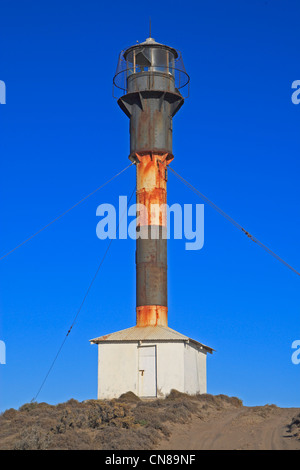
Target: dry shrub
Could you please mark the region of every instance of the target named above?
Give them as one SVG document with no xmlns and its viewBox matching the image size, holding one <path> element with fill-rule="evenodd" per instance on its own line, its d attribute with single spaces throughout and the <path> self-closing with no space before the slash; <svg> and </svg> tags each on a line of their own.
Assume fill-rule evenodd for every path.
<svg viewBox="0 0 300 470">
<path fill-rule="evenodd" d="M 51 437 L 50 433 L 46 432 L 42 429 L 36 426 L 32 426 L 21 433 L 19 437 L 14 444 L 13 450 L 47 450 L 51 443 Z"/>
<path fill-rule="evenodd" d="M 130 409 L 126 405 L 112 402 L 97 404 L 91 406 L 88 412 L 88 423 L 89 427 L 94 428 L 98 428 L 104 425 L 109 425 L 118 427 L 123 428 L 129 428 L 133 422 L 132 417 L 130 413 Z"/>
<path fill-rule="evenodd" d="M 277 406 L 272 404 L 272 405 L 267 404 L 267 405 L 252 408 L 254 412 L 255 413 L 259 416 L 263 418 L 266 418 L 273 414 L 278 410 L 278 408 Z"/>
<path fill-rule="evenodd" d="M 57 418 L 57 422 L 55 426 L 51 428 L 51 431 L 56 434 L 62 434 L 66 432 L 71 429 L 73 430 L 77 429 L 81 429 L 81 428 L 86 426 L 87 416 L 79 410 L 71 410 L 67 409 Z"/>
<path fill-rule="evenodd" d="M 299 439 L 300 439 L 300 414 L 299 414 L 294 417 L 293 418 L 291 422 L 287 427 L 289 432 L 295 437 Z"/>
<path fill-rule="evenodd" d="M 130 391 L 125 393 L 124 393 L 120 395 L 120 396 L 116 401 L 128 403 L 136 403 L 141 401 L 141 399 L 136 395 L 132 392 Z"/>
<path fill-rule="evenodd" d="M 35 409 L 35 408 L 39 406 L 39 404 L 35 402 L 30 402 L 32 403 L 26 403 L 19 408 L 19 411 L 22 412 L 30 412 Z"/>
<path fill-rule="evenodd" d="M 197 396 L 196 394 L 197 401 L 201 404 L 204 409 L 213 408 L 217 410 L 221 410 L 222 408 L 226 408 L 235 407 L 235 408 L 243 406 L 243 404 L 241 400 L 236 397 L 231 397 L 224 395 L 198 394 Z"/>
<path fill-rule="evenodd" d="M 186 400 L 186 402 L 194 402 L 195 400 L 199 403 L 220 407 L 229 406 L 239 407 L 243 405 L 242 401 L 236 397 L 230 397 L 225 395 L 219 394 L 221 395 L 201 394 L 191 395 L 184 393 L 178 391 L 173 388 L 170 393 L 166 398 L 167 401 L 182 400 Z"/>
<path fill-rule="evenodd" d="M 58 421 L 55 428 L 53 431 L 60 434 L 64 433 L 68 430 L 73 429 L 79 429 L 86 428 L 97 429 L 105 425 L 109 425 L 124 428 L 129 428 L 133 420 L 126 405 L 115 403 L 111 401 L 107 402 L 103 401 L 92 400 L 81 404 L 76 405 L 73 403 L 71 408 L 67 407 L 63 409 L 63 413 L 58 417 Z"/>
<path fill-rule="evenodd" d="M 1 414 L 1 418 L 5 419 L 6 420 L 10 420 L 15 418 L 18 412 L 15 409 L 11 408 L 5 411 Z"/>
<path fill-rule="evenodd" d="M 122 429 L 114 427 L 109 427 L 98 432 L 93 443 L 93 448 L 97 450 L 150 450 L 158 441 L 159 434 L 150 429 L 140 427 L 136 430 L 132 429 Z"/>
<path fill-rule="evenodd" d="M 167 396 L 166 395 L 166 400 L 175 400 L 184 398 L 191 399 L 191 395 L 185 394 L 187 393 L 179 392 L 178 390 L 174 389 L 173 388 Z"/>
<path fill-rule="evenodd" d="M 170 435 L 168 429 L 164 423 L 165 421 L 162 417 L 163 412 L 158 412 L 155 406 L 151 406 L 151 403 L 143 403 L 137 405 L 135 409 L 131 410 L 134 416 L 134 420 L 135 424 L 146 428 L 152 432 L 153 436 L 155 436 L 160 433 L 166 436 Z"/>
<path fill-rule="evenodd" d="M 178 394 L 174 392 L 170 398 L 170 394 L 167 400 L 162 399 L 149 402 L 140 402 L 132 411 L 136 423 L 151 429 L 159 430 L 164 436 L 169 436 L 169 431 L 166 423 L 170 422 L 175 423 L 185 423 L 191 418 L 192 414 L 198 412 L 198 404 L 194 401 L 193 401 L 184 394 Z"/>
</svg>

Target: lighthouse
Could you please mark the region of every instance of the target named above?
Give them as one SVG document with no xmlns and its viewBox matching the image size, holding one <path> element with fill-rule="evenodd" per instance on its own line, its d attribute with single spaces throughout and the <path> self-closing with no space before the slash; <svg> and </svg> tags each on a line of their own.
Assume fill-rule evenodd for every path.
<svg viewBox="0 0 300 470">
<path fill-rule="evenodd" d="M 139 43 L 121 52 L 113 82 L 115 90 L 119 92 L 118 105 L 130 120 L 130 146 L 129 159 L 135 164 L 136 170 L 137 235 L 135 260 L 136 266 L 136 325 L 120 331 L 109 333 L 91 340 L 92 344 L 98 344 L 98 399 L 107 399 L 119 397 L 123 393 L 130 391 L 143 398 L 164 397 L 173 389 L 190 394 L 207 393 L 206 363 L 207 353 L 212 353 L 213 349 L 169 327 L 167 276 L 167 184 L 168 166 L 174 160 L 172 138 L 172 123 L 174 117 L 184 103 L 184 91 L 189 87 L 189 77 L 185 70 L 180 52 L 149 37 L 145 42 Z"/>
</svg>

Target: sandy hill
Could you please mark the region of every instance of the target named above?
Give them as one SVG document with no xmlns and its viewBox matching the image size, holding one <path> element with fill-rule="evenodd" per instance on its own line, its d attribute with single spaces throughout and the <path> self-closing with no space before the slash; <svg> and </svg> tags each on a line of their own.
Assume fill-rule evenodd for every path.
<svg viewBox="0 0 300 470">
<path fill-rule="evenodd" d="M 215 396 L 206 394 L 193 396 L 186 395 L 173 390 L 167 398 L 154 400 L 141 400 L 130 392 L 114 400 L 90 400 L 79 402 L 73 399 L 57 405 L 50 405 L 46 403 L 34 403 L 22 405 L 19 410 L 9 409 L 0 415 L 0 449 L 37 450 L 81 450 L 146 450 L 150 449 L 165 450 L 230 449 L 300 449 L 300 409 L 292 408 L 280 408 L 274 405 L 251 407 L 245 407 L 238 398 L 221 395 Z"/>
</svg>

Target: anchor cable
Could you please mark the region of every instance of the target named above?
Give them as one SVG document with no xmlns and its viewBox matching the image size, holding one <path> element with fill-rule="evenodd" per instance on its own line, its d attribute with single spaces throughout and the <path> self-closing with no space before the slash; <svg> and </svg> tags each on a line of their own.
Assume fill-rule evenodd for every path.
<svg viewBox="0 0 300 470">
<path fill-rule="evenodd" d="M 34 398 L 32 398 L 31 403 L 35 402 L 43 387 L 50 373 L 53 368 L 56 361 L 68 337 L 72 330 L 80 312 L 95 281 L 97 276 L 111 246 L 113 239 L 111 239 L 102 258 L 92 279 L 84 296 L 71 325 L 68 330 L 66 335 L 63 340 L 44 378 Z M 127 210 L 133 196 L 137 188 L 135 187 L 128 201 L 126 210 Z M 126 212 L 124 211 L 119 222 L 117 226 L 116 232 L 117 232 L 120 224 Z"/>
<path fill-rule="evenodd" d="M 104 183 L 89 194 L 76 203 L 71 207 L 62 213 L 50 222 L 44 226 L 32 235 L 26 239 L 14 248 L 5 254 L 0 257 L 0 261 L 7 257 L 7 256 L 11 254 L 26 243 L 33 239 L 36 236 L 54 223 L 72 210 L 97 192 L 124 172 L 135 163 L 132 163 L 126 167 L 118 173 Z"/>
<path fill-rule="evenodd" d="M 237 222 L 204 195 L 191 184 L 170 167 L 168 169 L 179 179 L 188 187 L 214 209 L 224 217 L 237 228 L 243 232 L 248 238 L 258 245 L 291 270 L 299 276 L 300 276 L 300 272 L 299 272 L 280 257 L 269 248 L 261 242 L 255 237 L 251 234 Z"/>
</svg>

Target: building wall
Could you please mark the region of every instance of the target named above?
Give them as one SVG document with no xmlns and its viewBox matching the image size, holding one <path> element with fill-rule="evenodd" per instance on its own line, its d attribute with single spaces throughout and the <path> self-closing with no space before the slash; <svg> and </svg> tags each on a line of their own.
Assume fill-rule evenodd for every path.
<svg viewBox="0 0 300 470">
<path fill-rule="evenodd" d="M 181 392 L 192 394 L 199 393 L 206 393 L 206 353 L 199 350 L 190 343 L 178 342 L 143 342 L 140 347 L 154 345 L 156 346 L 156 371 L 157 397 L 163 397 L 170 393 L 171 389 L 175 389 Z M 123 393 L 131 391 L 140 397 L 139 384 L 139 346 L 138 342 L 100 343 L 98 346 L 98 399 L 117 398 Z"/>
<path fill-rule="evenodd" d="M 190 343 L 184 345 L 184 392 L 190 394 L 207 393 L 206 368 L 206 361 L 207 353 L 203 350 L 199 350 L 196 346 Z"/>
<path fill-rule="evenodd" d="M 137 395 L 138 364 L 137 345 L 136 343 L 103 343 L 98 345 L 98 399 L 117 398 L 123 393 L 131 391 Z"/>
<path fill-rule="evenodd" d="M 166 396 L 173 389 L 183 392 L 184 390 L 184 343 L 182 342 L 178 343 L 165 342 L 161 343 L 157 343 L 157 397 Z"/>
</svg>

